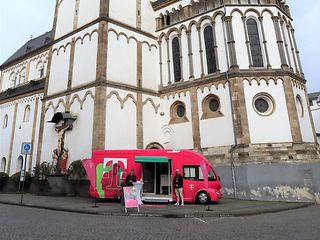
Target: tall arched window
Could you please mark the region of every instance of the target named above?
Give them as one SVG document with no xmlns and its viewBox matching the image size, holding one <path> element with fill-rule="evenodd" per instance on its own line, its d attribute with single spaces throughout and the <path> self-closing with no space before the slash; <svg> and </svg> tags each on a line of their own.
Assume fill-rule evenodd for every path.
<svg viewBox="0 0 320 240">
<path fill-rule="evenodd" d="M 7 128 L 8 122 L 8 116 L 7 113 L 4 117 L 3 122 L 3 128 Z"/>
<path fill-rule="evenodd" d="M 175 82 L 179 82 L 181 79 L 181 73 L 180 56 L 180 50 L 179 41 L 178 37 L 174 37 L 172 41 L 172 50 L 173 58 L 174 76 L 174 80 Z"/>
<path fill-rule="evenodd" d="M 248 19 L 246 24 L 247 24 L 248 33 L 250 44 L 251 53 L 252 61 L 254 67 L 263 67 L 263 60 L 261 47 L 259 34 L 257 22 L 253 19 Z"/>
<path fill-rule="evenodd" d="M 208 73 L 209 74 L 216 72 L 216 58 L 214 48 L 213 30 L 211 26 L 208 26 L 204 28 L 204 37 L 206 52 L 207 63 Z"/>
<path fill-rule="evenodd" d="M 6 168 L 6 158 L 3 157 L 0 164 L 0 172 L 5 172 Z"/>
<path fill-rule="evenodd" d="M 25 108 L 23 122 L 29 122 L 30 118 L 31 109 L 30 105 L 27 105 Z"/>
</svg>

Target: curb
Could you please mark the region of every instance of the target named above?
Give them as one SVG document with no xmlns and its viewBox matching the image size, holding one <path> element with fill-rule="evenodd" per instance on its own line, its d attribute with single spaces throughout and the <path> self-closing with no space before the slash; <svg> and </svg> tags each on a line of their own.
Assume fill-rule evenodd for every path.
<svg viewBox="0 0 320 240">
<path fill-rule="evenodd" d="M 268 209 L 259 211 L 245 212 L 227 213 L 229 212 L 223 213 L 212 213 L 208 214 L 204 213 L 186 214 L 164 214 L 142 213 L 130 213 L 108 212 L 95 212 L 91 211 L 81 210 L 62 208 L 57 207 L 43 206 L 29 204 L 11 203 L 13 202 L 0 201 L 0 205 L 1 204 L 24 207 L 41 209 L 54 211 L 58 211 L 70 213 L 86 214 L 91 215 L 114 216 L 149 217 L 175 218 L 193 218 L 198 217 L 205 218 L 203 217 L 210 218 L 235 217 L 252 216 L 265 214 L 272 213 L 277 213 L 297 209 L 309 207 L 316 204 L 311 203 L 307 203 L 292 207 L 286 207 L 279 209 Z"/>
</svg>

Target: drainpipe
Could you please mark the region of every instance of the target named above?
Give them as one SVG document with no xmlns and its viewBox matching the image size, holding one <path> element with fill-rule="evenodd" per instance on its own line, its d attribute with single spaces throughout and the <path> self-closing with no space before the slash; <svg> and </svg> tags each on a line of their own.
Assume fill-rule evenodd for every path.
<svg viewBox="0 0 320 240">
<path fill-rule="evenodd" d="M 223 6 L 224 8 L 224 16 L 222 17 L 223 29 L 223 34 L 225 47 L 226 51 L 225 51 L 227 62 L 227 66 L 226 77 L 227 81 L 229 84 L 229 94 L 231 107 L 232 117 L 232 122 L 234 137 L 234 145 L 232 145 L 230 150 L 231 170 L 232 176 L 233 188 L 234 198 L 237 199 L 237 190 L 236 177 L 234 161 L 233 155 L 234 151 L 238 145 L 236 134 L 236 127 L 234 113 L 234 108 L 232 98 L 232 84 L 230 83 L 229 76 L 229 72 L 230 66 L 228 52 L 228 44 L 227 44 L 225 20 L 224 20 L 226 16 L 226 9 L 225 2 Z"/>
</svg>

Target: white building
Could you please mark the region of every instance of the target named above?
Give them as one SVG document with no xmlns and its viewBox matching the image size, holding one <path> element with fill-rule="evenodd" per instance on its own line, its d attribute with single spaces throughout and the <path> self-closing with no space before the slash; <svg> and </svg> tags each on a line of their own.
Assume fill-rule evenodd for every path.
<svg viewBox="0 0 320 240">
<path fill-rule="evenodd" d="M 315 128 L 318 141 L 318 145 L 320 142 L 320 92 L 309 93 L 309 99 L 311 111 L 314 123 Z"/>
<path fill-rule="evenodd" d="M 65 146 L 69 151 L 69 162 L 90 157 L 92 149 L 142 149 L 146 148 L 195 149 L 203 154 L 214 163 L 223 180 L 225 194 L 247 199 L 294 200 L 314 201 L 320 188 L 312 173 L 319 168 L 319 155 L 314 126 L 311 120 L 304 76 L 289 8 L 283 0 L 160 0 L 151 2 L 147 0 L 57 0 L 53 27 L 52 31 L 28 42 L 2 65 L 0 104 L 1 137 L 0 144 L 1 169 L 11 174 L 19 171 L 22 161 L 20 150 L 21 142 L 32 142 L 34 146 L 33 153 L 28 162 L 29 172 L 35 165 L 45 161 L 52 161 L 53 150 L 57 148 L 58 135 L 53 124 L 48 122 L 58 113 L 68 113 L 76 117 L 72 130 L 65 133 Z"/>
</svg>

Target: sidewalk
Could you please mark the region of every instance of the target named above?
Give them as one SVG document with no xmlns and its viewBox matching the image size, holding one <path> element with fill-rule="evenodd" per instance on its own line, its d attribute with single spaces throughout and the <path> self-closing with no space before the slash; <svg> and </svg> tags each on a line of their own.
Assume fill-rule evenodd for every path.
<svg viewBox="0 0 320 240">
<path fill-rule="evenodd" d="M 277 212 L 305 207 L 313 205 L 312 203 L 297 203 L 249 201 L 229 199 L 223 199 L 217 203 L 210 204 L 208 212 L 208 206 L 193 204 L 187 204 L 184 206 L 174 206 L 172 203 L 168 204 L 161 204 L 157 203 L 153 204 L 145 204 L 141 206 L 139 214 L 136 208 L 132 209 L 128 209 L 128 213 L 126 215 L 124 208 L 119 202 L 101 201 L 97 201 L 95 207 L 95 201 L 89 198 L 69 197 L 54 197 L 25 194 L 23 200 L 23 206 L 37 208 L 61 211 L 91 214 L 107 215 L 112 216 L 128 216 L 163 217 L 183 218 L 194 217 L 221 217 L 244 216 L 261 214 L 266 213 Z M 0 204 L 20 205 L 21 194 L 0 194 Z"/>
</svg>

